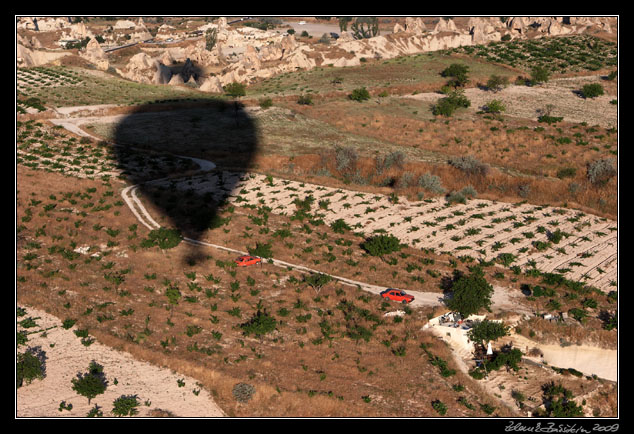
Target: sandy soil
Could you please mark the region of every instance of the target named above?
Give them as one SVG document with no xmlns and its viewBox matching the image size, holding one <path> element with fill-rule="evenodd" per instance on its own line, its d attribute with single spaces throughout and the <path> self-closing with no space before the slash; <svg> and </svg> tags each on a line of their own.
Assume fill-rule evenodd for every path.
<svg viewBox="0 0 634 434">
<path fill-rule="evenodd" d="M 66 330 L 61 327 L 61 320 L 45 312 L 27 307 L 27 315 L 17 319 L 31 317 L 37 321 L 37 327 L 26 329 L 29 334 L 27 344 L 29 348 L 39 348 L 46 353 L 46 374 L 44 379 L 34 381 L 17 389 L 16 408 L 16 416 L 20 418 L 41 417 L 84 417 L 97 404 L 105 417 L 112 417 L 113 401 L 122 395 L 137 395 L 139 404 L 137 417 L 169 416 L 176 417 L 224 417 L 223 412 L 214 402 L 209 392 L 198 386 L 193 378 L 178 374 L 168 369 L 158 367 L 136 360 L 127 353 L 115 350 L 95 342 L 88 346 L 83 345 L 80 338 L 74 334 L 76 327 Z M 103 366 L 108 386 L 105 393 L 94 398 L 89 405 L 86 398 L 77 394 L 72 388 L 71 380 L 79 373 L 85 373 L 93 360 Z M 58 410 L 62 401 L 72 405 L 72 410 Z M 179 380 L 184 380 L 184 386 L 179 387 Z M 18 350 L 23 353 L 24 348 Z"/>
</svg>

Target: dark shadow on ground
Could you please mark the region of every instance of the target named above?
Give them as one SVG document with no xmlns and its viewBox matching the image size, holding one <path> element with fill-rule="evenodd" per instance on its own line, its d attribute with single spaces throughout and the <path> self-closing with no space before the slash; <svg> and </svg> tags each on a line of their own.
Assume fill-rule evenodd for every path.
<svg viewBox="0 0 634 434">
<path fill-rule="evenodd" d="M 202 100 L 169 100 L 140 106 L 118 123 L 113 131 L 114 153 L 118 165 L 129 182 L 139 186 L 137 194 L 152 203 L 160 217 L 166 217 L 171 228 L 176 229 L 185 237 L 197 240 L 217 221 L 219 209 L 228 195 L 232 193 L 240 179 L 239 174 L 250 170 L 257 148 L 258 135 L 255 122 L 240 103 L 215 99 Z M 214 170 L 201 172 L 201 165 L 185 157 L 191 157 L 212 162 L 217 166 Z M 202 253 L 193 245 L 187 262 L 196 261 Z"/>
</svg>

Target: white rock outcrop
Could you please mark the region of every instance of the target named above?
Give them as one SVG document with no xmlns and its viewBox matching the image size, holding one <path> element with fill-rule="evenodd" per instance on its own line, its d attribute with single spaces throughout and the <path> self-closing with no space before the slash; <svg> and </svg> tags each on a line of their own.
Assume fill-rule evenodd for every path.
<svg viewBox="0 0 634 434">
<path fill-rule="evenodd" d="M 110 65 L 107 55 L 101 47 L 95 38 L 91 38 L 84 50 L 80 52 L 80 56 L 96 66 L 98 70 L 107 71 Z"/>
</svg>

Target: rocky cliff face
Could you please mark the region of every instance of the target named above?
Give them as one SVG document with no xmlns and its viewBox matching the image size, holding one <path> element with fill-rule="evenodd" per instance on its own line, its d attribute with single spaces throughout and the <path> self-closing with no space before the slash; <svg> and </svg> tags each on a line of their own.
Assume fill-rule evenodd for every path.
<svg viewBox="0 0 634 434">
<path fill-rule="evenodd" d="M 215 23 L 206 24 L 198 30 L 216 29 L 217 41 L 212 50 L 207 50 L 204 38 L 186 46 L 167 48 L 158 56 L 153 57 L 145 52 L 133 56 L 127 65 L 116 71 L 123 77 L 137 82 L 163 84 L 183 84 L 193 79 L 203 91 L 222 92 L 222 86 L 235 81 L 246 84 L 283 73 L 325 65 L 340 67 L 360 65 L 361 59 L 386 59 L 406 55 L 498 41 L 505 35 L 515 38 L 550 36 L 579 33 L 592 29 L 612 32 L 610 21 L 615 18 L 599 17 L 510 17 L 503 21 L 500 17 L 471 17 L 465 28 L 459 29 L 452 19 L 440 19 L 432 30 L 428 30 L 420 17 L 407 17 L 405 26 L 395 25 L 393 33 L 356 41 L 350 33 L 344 31 L 340 38 L 330 45 L 300 43 L 291 35 L 243 27 L 231 30 L 223 17 Z M 41 28 L 64 29 L 71 35 L 89 35 L 89 31 L 80 23 L 71 25 L 67 19 L 44 19 L 37 21 Z M 108 69 L 107 56 L 93 38 L 82 56 L 101 69 Z M 23 65 L 42 60 L 34 52 L 34 42 L 21 38 L 18 53 Z M 141 17 L 137 23 L 126 20 L 117 21 L 115 27 L 127 30 L 137 30 L 139 38 L 150 38 Z M 193 65 L 203 68 L 221 68 L 221 72 L 212 77 L 195 75 Z M 158 38 L 179 37 L 167 24 L 158 28 Z M 178 77 L 174 77 L 167 65 L 183 61 L 187 62 Z M 27 19 L 18 24 L 18 28 L 32 28 L 35 20 Z"/>
</svg>

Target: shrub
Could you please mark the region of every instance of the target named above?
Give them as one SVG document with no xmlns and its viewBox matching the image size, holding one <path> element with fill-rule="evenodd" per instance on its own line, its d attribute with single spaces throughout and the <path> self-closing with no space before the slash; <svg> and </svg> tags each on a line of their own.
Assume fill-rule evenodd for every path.
<svg viewBox="0 0 634 434">
<path fill-rule="evenodd" d="M 273 104 L 273 103 L 271 98 L 264 98 L 259 100 L 259 105 L 262 109 L 266 109 L 271 107 Z"/>
<path fill-rule="evenodd" d="M 582 323 L 584 323 L 588 314 L 584 309 L 577 308 L 573 308 L 568 311 L 568 312 L 573 318 Z"/>
<path fill-rule="evenodd" d="M 452 166 L 470 175 L 475 175 L 484 176 L 488 174 L 489 170 L 489 166 L 481 162 L 475 158 L 471 156 L 463 156 L 459 157 L 453 157 L 447 162 Z"/>
<path fill-rule="evenodd" d="M 298 98 L 297 103 L 301 105 L 312 105 L 313 103 L 311 95 L 300 95 Z"/>
<path fill-rule="evenodd" d="M 593 83 L 591 84 L 587 84 L 582 87 L 581 94 L 584 98 L 594 98 L 600 96 L 604 94 L 604 90 L 602 85 L 598 83 Z"/>
<path fill-rule="evenodd" d="M 401 176 L 397 183 L 398 187 L 401 188 L 407 188 L 410 184 L 414 177 L 414 175 L 410 172 L 404 172 Z"/>
<path fill-rule="evenodd" d="M 247 248 L 249 254 L 263 258 L 271 258 L 273 255 L 271 248 L 272 247 L 270 243 L 264 243 L 256 242 L 256 246 Z"/>
<path fill-rule="evenodd" d="M 477 196 L 477 192 L 473 186 L 469 185 L 465 187 L 460 191 L 461 194 L 470 199 L 472 199 L 476 197 Z"/>
<path fill-rule="evenodd" d="M 232 388 L 232 393 L 235 399 L 239 402 L 244 403 L 250 400 L 255 393 L 255 387 L 249 384 L 245 383 L 238 383 Z"/>
<path fill-rule="evenodd" d="M 231 97 L 236 97 L 245 96 L 246 94 L 246 87 L 244 84 L 236 82 L 232 82 L 224 86 L 223 89 L 225 92 L 225 94 Z"/>
<path fill-rule="evenodd" d="M 378 174 L 380 174 L 384 171 L 394 166 L 400 169 L 402 169 L 405 162 L 406 156 L 404 152 L 400 151 L 394 151 L 384 156 L 375 156 L 375 167 Z"/>
<path fill-rule="evenodd" d="M 362 102 L 363 101 L 368 100 L 370 99 L 370 95 L 368 91 L 365 87 L 361 87 L 363 88 L 358 88 L 353 90 L 351 94 L 348 95 L 348 98 L 354 101 Z"/>
<path fill-rule="evenodd" d="M 454 192 L 449 193 L 446 198 L 446 199 L 449 204 L 454 204 L 458 203 L 462 204 L 466 204 L 467 200 L 464 194 L 463 193 L 454 191 Z"/>
<path fill-rule="evenodd" d="M 165 293 L 165 294 L 168 299 L 169 303 L 173 305 L 177 305 L 182 295 L 180 291 L 177 286 L 170 283 L 168 287 L 166 288 Z"/>
<path fill-rule="evenodd" d="M 437 116 L 438 115 L 446 116 L 447 117 L 452 116 L 455 111 L 459 108 L 468 108 L 471 104 L 467 97 L 460 91 L 452 91 L 445 97 L 440 99 L 432 108 L 432 113 Z"/>
<path fill-rule="evenodd" d="M 444 194 L 445 190 L 442 185 L 440 177 L 433 175 L 429 173 L 425 173 L 419 177 L 418 182 L 419 187 L 424 189 L 435 194 Z"/>
<path fill-rule="evenodd" d="M 505 105 L 500 101 L 498 100 L 490 100 L 492 101 L 488 102 L 484 108 L 485 112 L 494 114 L 498 114 L 505 111 L 506 109 Z"/>
<path fill-rule="evenodd" d="M 600 159 L 588 164 L 587 169 L 587 178 L 594 186 L 603 186 L 612 178 L 617 175 L 616 161 L 612 157 L 607 159 Z"/>
<path fill-rule="evenodd" d="M 401 244 L 398 238 L 392 235 L 377 235 L 366 240 L 361 246 L 366 252 L 372 256 L 378 256 L 380 257 L 391 253 L 396 252 L 401 250 Z"/>
<path fill-rule="evenodd" d="M 540 115 L 538 118 L 538 122 L 543 123 L 547 123 L 550 125 L 562 121 L 564 117 L 559 117 L 551 116 L 552 110 L 554 109 L 554 105 L 550 104 L 547 104 L 544 109 L 539 109 L 538 112 Z"/>
<path fill-rule="evenodd" d="M 132 416 L 138 413 L 137 407 L 139 406 L 139 403 L 137 395 L 122 395 L 113 402 L 113 407 L 112 412 L 115 416 L 119 417 L 126 416 Z"/>
<path fill-rule="evenodd" d="M 576 404 L 576 403 L 573 399 L 574 397 L 571 391 L 565 388 L 561 384 L 555 385 L 553 381 L 547 383 L 542 386 L 543 393 L 544 410 L 538 409 L 534 412 L 534 416 L 539 417 L 554 417 L 561 418 L 580 417 L 584 414 L 582 406 Z"/>
<path fill-rule="evenodd" d="M 274 317 L 268 314 L 265 309 L 264 311 L 258 309 L 251 319 L 241 325 L 240 327 L 247 336 L 251 334 L 255 335 L 256 337 L 260 337 L 275 330 L 277 323 Z"/>
<path fill-rule="evenodd" d="M 437 413 L 441 415 L 445 415 L 447 411 L 447 407 L 446 406 L 442 401 L 438 400 L 432 402 L 432 406 Z"/>
<path fill-rule="evenodd" d="M 386 168 L 395 167 L 402 169 L 406 159 L 405 153 L 401 151 L 394 151 L 390 153 L 385 157 L 385 162 Z"/>
<path fill-rule="evenodd" d="M 556 176 L 560 179 L 568 178 L 572 178 L 575 177 L 576 173 L 576 168 L 572 167 L 569 167 L 565 168 L 559 169 Z"/>
<path fill-rule="evenodd" d="M 147 248 L 151 247 L 156 246 L 164 250 L 169 249 L 175 247 L 182 241 L 182 237 L 180 233 L 177 229 L 170 229 L 162 227 L 161 228 L 153 230 L 148 234 L 148 238 L 141 242 L 141 246 Z"/>
<path fill-rule="evenodd" d="M 356 169 L 357 162 L 359 157 L 356 149 L 352 147 L 335 146 L 335 157 L 336 167 L 338 171 L 342 174 L 348 174 L 352 172 Z"/>
<path fill-rule="evenodd" d="M 333 231 L 337 233 L 343 234 L 345 230 L 346 231 L 352 230 L 351 229 L 351 227 L 342 219 L 337 219 L 337 220 L 333 222 L 330 226 Z"/>
</svg>

